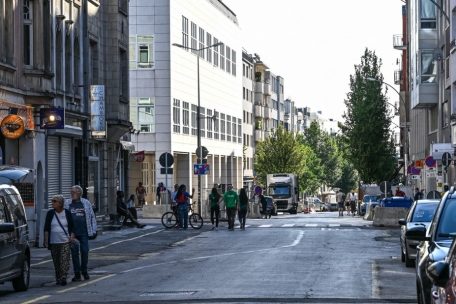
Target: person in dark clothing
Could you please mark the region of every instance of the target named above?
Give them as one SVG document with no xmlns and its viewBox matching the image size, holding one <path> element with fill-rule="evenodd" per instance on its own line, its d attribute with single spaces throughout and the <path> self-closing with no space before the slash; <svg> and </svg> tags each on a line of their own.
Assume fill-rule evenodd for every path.
<svg viewBox="0 0 456 304">
<path fill-rule="evenodd" d="M 421 199 L 421 193 L 419 189 L 420 188 L 415 188 L 414 200 L 416 201 L 420 199 Z"/>
<path fill-rule="evenodd" d="M 212 230 L 218 230 L 219 219 L 220 213 L 220 208 L 219 204 L 221 197 L 221 196 L 218 192 L 216 187 L 212 188 L 211 194 L 209 196 L 210 206 L 210 210 L 212 226 Z"/>
<path fill-rule="evenodd" d="M 124 192 L 119 190 L 118 192 L 117 190 L 117 213 L 122 215 L 124 216 L 123 225 L 125 226 L 127 222 L 128 219 L 139 228 L 143 228 L 147 225 L 141 224 L 136 220 L 128 209 L 126 205 L 123 200 L 124 194 Z"/>
<path fill-rule="evenodd" d="M 246 192 L 245 188 L 241 188 L 240 190 L 239 199 L 239 208 L 238 210 L 239 214 L 240 228 L 241 230 L 245 230 L 246 216 L 249 211 L 250 213 L 250 208 L 248 202 L 249 201 Z"/>
<path fill-rule="evenodd" d="M 266 215 L 265 216 L 265 219 L 267 219 L 269 214 L 269 218 L 270 217 L 269 213 L 267 209 L 267 201 L 263 194 L 261 194 L 263 193 L 259 194 L 259 200 L 262 206 L 262 214 Z"/>
</svg>

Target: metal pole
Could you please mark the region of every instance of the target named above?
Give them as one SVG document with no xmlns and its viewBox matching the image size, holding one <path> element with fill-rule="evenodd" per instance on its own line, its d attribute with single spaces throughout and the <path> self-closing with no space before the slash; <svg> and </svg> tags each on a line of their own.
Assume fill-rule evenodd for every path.
<svg viewBox="0 0 456 304">
<path fill-rule="evenodd" d="M 202 163 L 202 159 L 201 138 L 201 134 L 200 113 L 200 79 L 199 62 L 200 52 L 202 51 L 198 51 L 197 56 L 197 84 L 198 92 L 197 99 L 198 97 L 197 116 L 197 152 L 198 150 L 200 155 L 197 155 L 197 159 L 198 157 Z M 202 214 L 201 195 L 201 174 L 198 174 L 198 203 L 199 213 Z"/>
</svg>

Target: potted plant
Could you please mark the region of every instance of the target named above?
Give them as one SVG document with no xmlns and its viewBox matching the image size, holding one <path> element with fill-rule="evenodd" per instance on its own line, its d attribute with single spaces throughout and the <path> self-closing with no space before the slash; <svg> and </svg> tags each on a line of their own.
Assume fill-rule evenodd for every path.
<svg viewBox="0 0 456 304">
<path fill-rule="evenodd" d="M 262 73 L 260 72 L 255 72 L 255 81 L 257 82 L 261 82 L 262 77 Z"/>
</svg>

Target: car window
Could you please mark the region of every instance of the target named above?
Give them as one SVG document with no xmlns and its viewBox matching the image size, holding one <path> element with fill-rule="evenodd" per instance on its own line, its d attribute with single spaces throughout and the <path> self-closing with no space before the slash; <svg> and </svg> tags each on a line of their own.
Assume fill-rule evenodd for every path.
<svg viewBox="0 0 456 304">
<path fill-rule="evenodd" d="M 371 201 L 373 202 L 377 201 L 376 196 L 364 196 L 363 201 L 363 202 L 367 202 Z"/>
<path fill-rule="evenodd" d="M 437 204 L 417 204 L 415 209 L 414 210 L 413 215 L 410 221 L 413 222 L 417 222 L 421 221 L 426 222 L 430 222 L 432 219 L 434 215 L 436 208 L 437 208 Z"/>
<path fill-rule="evenodd" d="M 449 233 L 456 233 L 456 199 L 447 199 L 443 210 L 440 215 L 440 219 L 438 225 L 437 230 L 436 241 L 451 238 L 453 237 Z"/>
</svg>

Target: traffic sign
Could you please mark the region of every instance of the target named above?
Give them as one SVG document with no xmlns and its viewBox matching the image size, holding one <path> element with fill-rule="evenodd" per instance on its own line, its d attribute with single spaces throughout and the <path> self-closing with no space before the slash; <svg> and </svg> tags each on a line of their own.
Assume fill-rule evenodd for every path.
<svg viewBox="0 0 456 304">
<path fill-rule="evenodd" d="M 389 193 L 391 190 L 391 183 L 387 181 L 384 181 L 380 183 L 380 189 L 382 193 Z"/>
<path fill-rule="evenodd" d="M 163 153 L 162 153 L 159 158 L 159 162 L 161 166 L 167 168 L 165 167 L 170 167 L 172 166 L 174 162 L 174 159 L 173 155 L 167 152 Z"/>
<path fill-rule="evenodd" d="M 207 164 L 194 164 L 194 175 L 202 175 L 209 174 L 210 166 Z"/>
<path fill-rule="evenodd" d="M 260 194 L 261 194 L 263 190 L 261 186 L 256 186 L 254 190 L 255 194 L 259 195 Z"/>
<path fill-rule="evenodd" d="M 418 175 L 422 172 L 421 171 L 420 169 L 413 166 L 412 165 L 411 171 L 410 173 L 414 175 Z"/>
<path fill-rule="evenodd" d="M 197 148 L 195 152 L 198 158 L 200 158 L 202 155 L 202 158 L 204 158 L 208 155 L 209 151 L 208 150 L 205 146 L 201 146 Z"/>
<path fill-rule="evenodd" d="M 448 167 L 449 166 L 451 162 L 451 158 L 452 158 L 450 153 L 446 152 L 444 154 L 443 152 L 442 159 L 442 164 L 446 167 Z"/>
<path fill-rule="evenodd" d="M 430 167 L 435 167 L 436 165 L 436 160 L 434 160 L 433 156 L 427 156 L 425 160 L 425 162 L 426 166 L 432 168 Z"/>
</svg>

